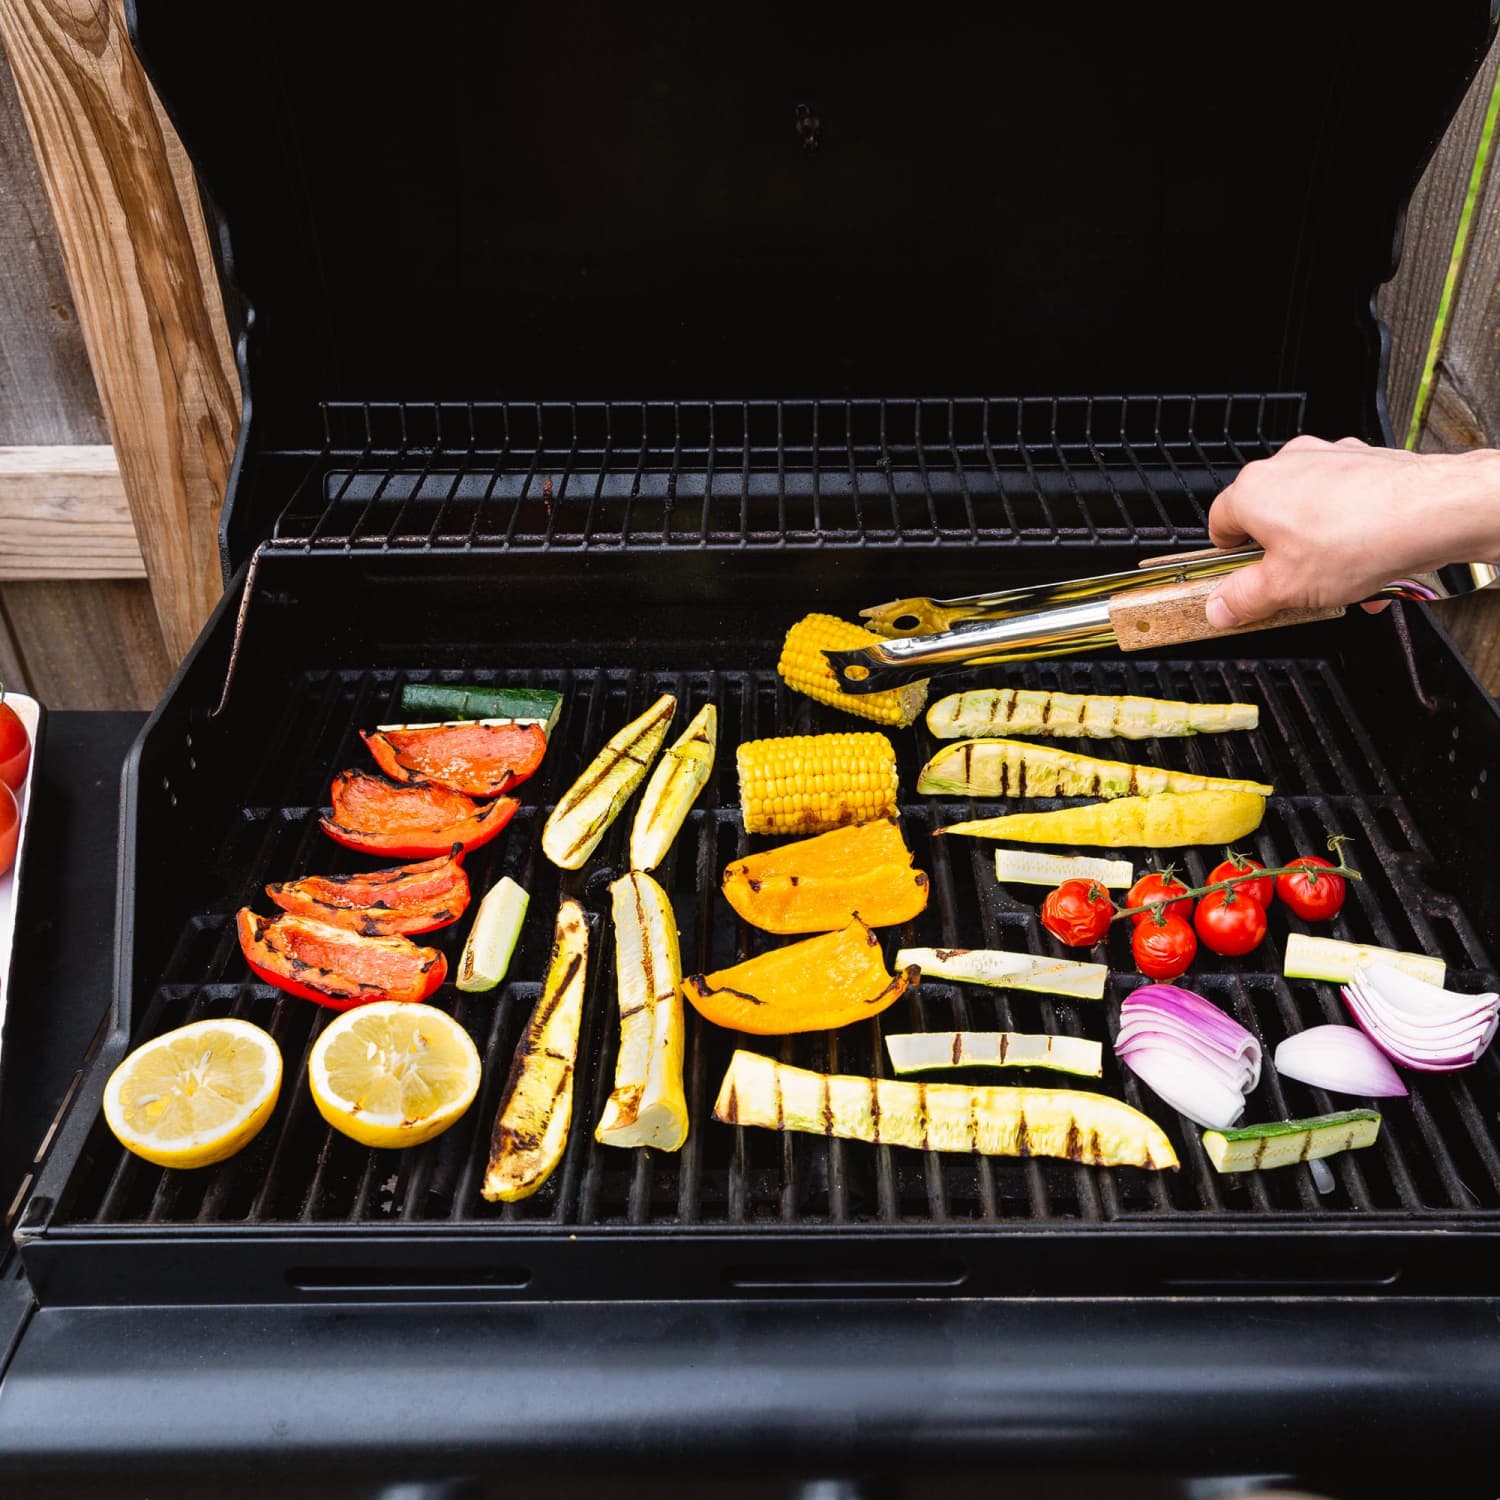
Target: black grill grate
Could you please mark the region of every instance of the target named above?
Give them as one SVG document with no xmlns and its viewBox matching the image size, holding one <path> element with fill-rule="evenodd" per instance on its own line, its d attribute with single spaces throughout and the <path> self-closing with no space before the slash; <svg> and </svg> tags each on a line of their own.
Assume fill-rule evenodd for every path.
<svg viewBox="0 0 1500 1500">
<path fill-rule="evenodd" d="M 271 547 L 302 550 L 495 549 L 944 545 L 988 542 L 1197 541 L 1206 536 L 1206 505 L 1244 463 L 1268 455 L 1302 428 L 1303 397 L 1293 394 L 988 399 L 607 403 L 333 403 L 324 406 L 324 447 L 306 459 L 301 481 L 275 525 Z"/>
<path fill-rule="evenodd" d="M 1184 1163 L 1178 1175 L 1097 1169 L 1062 1162 L 971 1159 L 717 1125 L 708 1111 L 733 1046 L 769 1046 L 797 1065 L 857 1072 L 885 1069 L 881 1032 L 973 1026 L 1068 1032 L 1110 1041 L 1132 977 L 1124 933 L 1110 938 L 1112 978 L 1102 1005 L 930 983 L 868 1025 L 776 1042 L 734 1037 L 688 1016 L 687 1077 L 693 1132 L 678 1156 L 598 1147 L 592 1132 L 612 1077 L 615 1043 L 612 942 L 605 923 L 597 927 L 572 1134 L 563 1164 L 534 1199 L 500 1208 L 478 1198 L 489 1129 L 516 1036 L 537 994 L 560 885 L 601 911 L 629 829 L 620 818 L 589 871 L 560 878 L 537 849 L 544 811 L 606 734 L 665 689 L 679 694 L 681 723 L 706 700 L 719 704 L 721 749 L 713 778 L 660 875 L 674 899 L 687 967 L 716 968 L 774 941 L 736 921 L 717 894 L 718 871 L 749 844 L 739 827 L 731 746 L 757 735 L 848 727 L 848 719 L 788 693 L 771 672 L 670 673 L 603 668 L 512 673 L 505 681 L 561 688 L 567 703 L 551 749 L 509 832 L 469 861 L 477 890 L 508 872 L 532 892 L 531 914 L 508 983 L 493 996 L 460 996 L 448 985 L 437 999 L 471 1031 L 487 1063 L 477 1106 L 443 1138 L 406 1153 L 369 1152 L 327 1129 L 306 1091 L 306 1056 L 326 1014 L 245 978 L 231 917 L 268 880 L 360 862 L 322 837 L 316 821 L 331 771 L 363 760 L 356 729 L 389 718 L 403 679 L 397 672 L 309 671 L 295 677 L 242 807 L 227 802 L 212 907 L 191 917 L 136 1029 L 136 1041 L 199 1017 L 234 1014 L 270 1027 L 287 1061 L 282 1098 L 269 1126 L 249 1149 L 216 1169 L 166 1173 L 122 1152 L 98 1121 L 51 1217 L 51 1226 L 352 1224 L 678 1227 L 699 1224 L 933 1225 L 1014 1221 L 1177 1221 L 1244 1215 L 1261 1222 L 1389 1214 L 1486 1218 L 1500 1212 L 1500 1158 L 1492 1125 L 1500 1108 L 1500 1059 L 1493 1051 L 1468 1073 L 1411 1081 L 1411 1100 L 1381 1102 L 1385 1124 L 1376 1148 L 1334 1159 L 1335 1192 L 1320 1196 L 1306 1168 L 1219 1178 L 1207 1164 L 1197 1136 L 1107 1056 L 1102 1088 L 1153 1114 L 1168 1130 Z M 1246 844 L 1266 864 L 1321 847 L 1325 827 L 1349 834 L 1366 880 L 1355 887 L 1332 935 L 1443 955 L 1457 988 L 1493 986 L 1496 976 L 1459 904 L 1431 884 L 1432 856 L 1330 665 L 1319 661 L 1037 663 L 1015 670 L 1016 685 L 1258 703 L 1263 713 L 1258 731 L 1180 740 L 1092 744 L 1093 751 L 1213 774 L 1262 777 L 1278 787 L 1263 826 Z M 920 801 L 902 809 L 908 836 L 933 881 L 933 901 L 918 922 L 886 934 L 888 945 L 969 943 L 1061 952 L 994 880 L 989 844 L 931 839 L 930 829 L 963 814 L 1003 811 L 1003 804 Z M 1282 979 L 1279 965 L 1290 918 L 1278 903 L 1266 945 L 1249 959 L 1200 962 L 1192 981 L 1273 1046 L 1288 1032 L 1343 1016 L 1335 987 Z M 1269 1063 L 1247 1119 L 1320 1112 L 1348 1103 L 1277 1077 Z M 895 735 L 906 788 L 934 743 L 921 727 Z M 465 922 L 434 939 L 455 957 Z M 1202 851 L 1182 861 L 1195 880 L 1207 873 Z"/>
</svg>

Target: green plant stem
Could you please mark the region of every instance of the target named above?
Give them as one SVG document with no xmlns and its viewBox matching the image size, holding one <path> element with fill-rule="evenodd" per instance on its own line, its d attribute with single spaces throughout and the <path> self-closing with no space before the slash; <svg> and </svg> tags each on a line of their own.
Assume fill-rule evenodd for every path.
<svg viewBox="0 0 1500 1500">
<path fill-rule="evenodd" d="M 1292 865 L 1254 870 L 1200 887 L 1191 888 L 1143 905 L 1121 910 L 1111 919 L 1112 923 L 1139 914 L 1159 914 L 1176 902 L 1194 900 L 1221 890 L 1229 890 L 1250 881 L 1292 874 L 1309 874 L 1315 871 L 1318 877 L 1339 877 L 1357 881 L 1363 879 L 1358 871 L 1341 863 L 1336 866 L 1317 866 L 1311 867 Z"/>
</svg>

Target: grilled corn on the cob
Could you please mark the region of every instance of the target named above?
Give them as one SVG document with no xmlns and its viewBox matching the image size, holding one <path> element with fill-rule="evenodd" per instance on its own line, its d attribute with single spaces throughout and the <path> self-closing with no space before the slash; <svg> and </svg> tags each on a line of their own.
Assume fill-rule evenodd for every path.
<svg viewBox="0 0 1500 1500">
<path fill-rule="evenodd" d="M 687 1138 L 689 1124 L 683 1084 L 684 1009 L 677 927 L 670 901 L 659 885 L 646 873 L 632 870 L 611 886 L 620 1022 L 620 1036 L 613 1090 L 605 1104 L 594 1136 L 600 1143 L 621 1147 L 649 1147 L 677 1151 Z"/>
<path fill-rule="evenodd" d="M 871 732 L 771 738 L 742 743 L 737 752 L 742 809 L 747 833 L 804 834 L 823 832 L 840 826 L 895 815 L 897 808 L 897 776 L 894 750 L 886 736 Z"/>
<path fill-rule="evenodd" d="M 880 723 L 903 727 L 913 723 L 927 699 L 926 681 L 868 695 L 844 693 L 823 651 L 853 649 L 880 643 L 882 638 L 863 628 L 827 614 L 814 613 L 794 624 L 786 635 L 777 670 L 791 688 L 819 702 Z"/>
<path fill-rule="evenodd" d="M 570 1130 L 577 1051 L 588 962 L 588 928 L 584 911 L 577 902 L 566 898 L 559 908 L 551 959 L 542 992 L 518 1044 L 493 1130 L 482 1194 L 487 1201 L 515 1202 L 530 1196 L 543 1185 L 563 1156 Z"/>
<path fill-rule="evenodd" d="M 928 710 L 927 726 L 937 738 L 1025 735 L 1056 737 L 1129 738 L 1170 737 L 1256 728 L 1259 709 L 1250 703 L 1204 704 L 1148 698 L 1066 694 L 1057 692 L 999 689 L 970 691 L 943 697 Z"/>
</svg>

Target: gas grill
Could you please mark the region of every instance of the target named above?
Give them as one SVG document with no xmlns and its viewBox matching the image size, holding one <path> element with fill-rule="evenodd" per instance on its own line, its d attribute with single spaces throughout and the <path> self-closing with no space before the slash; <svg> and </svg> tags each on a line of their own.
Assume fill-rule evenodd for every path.
<svg viewBox="0 0 1500 1500">
<path fill-rule="evenodd" d="M 883 1073 L 885 1032 L 980 1027 L 1081 1034 L 1109 1043 L 1136 973 L 1118 929 L 1102 1005 L 925 982 L 879 1019 L 827 1035 L 743 1039 L 687 1014 L 688 1143 L 677 1155 L 600 1147 L 592 1136 L 613 1073 L 616 1026 L 606 887 L 624 866 L 624 817 L 580 872 L 558 872 L 538 849 L 544 817 L 605 737 L 664 691 L 720 712 L 718 764 L 661 870 L 691 972 L 721 968 L 769 945 L 718 897 L 719 871 L 745 852 L 731 748 L 747 738 L 858 727 L 784 688 L 773 669 L 782 631 L 799 614 L 1117 568 L 1206 541 L 1207 505 L 1238 470 L 1304 430 L 1385 437 L 1379 331 L 1369 311 L 1410 181 L 1489 39 L 1483 5 L 1424 21 L 1399 92 L 1386 75 L 1396 52 L 1364 7 L 1271 11 L 1210 70 L 1189 7 L 1093 19 L 1083 39 L 1052 14 L 752 11 L 567 6 L 435 20 L 137 0 L 134 35 L 218 210 L 250 401 L 222 529 L 228 593 L 131 753 L 124 780 L 114 1009 L 17 1219 L 15 1283 L 36 1307 L 0 1388 L 0 1438 L 37 1474 L 76 1480 L 107 1455 L 139 1474 L 252 1458 L 264 1418 L 284 1472 L 419 1474 L 499 1484 L 499 1463 L 856 1473 L 989 1466 L 1315 1475 L 1351 1465 L 1394 1484 L 1494 1403 L 1500 1280 L 1500 1059 L 1410 1081 L 1372 1149 L 1331 1159 L 1331 1193 L 1304 1167 L 1219 1177 L 1185 1123 L 1106 1053 L 1102 1089 L 1153 1115 L 1182 1157 L 1178 1174 L 912 1151 L 714 1124 L 711 1100 L 737 1044 L 823 1071 Z M 249 976 L 232 920 L 271 880 L 364 867 L 317 828 L 333 772 L 365 761 L 357 731 L 390 720 L 413 680 L 553 687 L 564 711 L 509 830 L 466 862 L 476 891 L 509 874 L 532 894 L 511 977 L 493 994 L 437 993 L 486 1061 L 474 1109 L 437 1141 L 402 1153 L 366 1150 L 326 1126 L 306 1089 L 307 1056 L 328 1015 Z M 1457 989 L 1497 985 L 1500 717 L 1425 609 L 1362 616 L 1147 657 L 1052 660 L 944 679 L 944 692 L 991 684 L 1258 704 L 1255 732 L 1095 746 L 1100 755 L 1276 784 L 1250 853 L 1272 865 L 1343 833 L 1362 872 L 1332 935 L 1442 956 Z M 157 1169 L 118 1147 L 98 1111 L 104 1081 L 129 1047 L 191 1019 L 252 1019 L 276 1036 L 287 1071 L 271 1123 L 238 1157 L 191 1174 Z M 577 896 L 597 921 L 571 1134 L 563 1163 L 533 1199 L 492 1206 L 478 1192 L 505 1068 L 539 989 L 559 897 Z M 914 797 L 917 770 L 937 745 L 921 724 L 896 732 L 904 827 L 933 899 L 886 944 L 1060 949 L 994 878 L 989 846 L 932 837 L 934 828 L 1007 805 Z M 1344 1017 L 1336 987 L 1282 977 L 1287 913 L 1253 955 L 1200 961 L 1192 981 L 1263 1041 Z M 1253 1118 L 1328 1112 L 1339 1101 L 1266 1070 Z M 424 1429 L 403 1421 L 402 1322 L 419 1339 Z M 316 1390 L 341 1393 L 321 1433 L 299 1419 Z M 456 959 L 465 923 L 425 938 Z M 1294 19 L 1306 53 L 1283 49 L 1275 23 Z M 1069 108 L 1036 109 L 1066 81 Z M 1255 105 L 1268 72 L 1286 92 Z"/>
</svg>

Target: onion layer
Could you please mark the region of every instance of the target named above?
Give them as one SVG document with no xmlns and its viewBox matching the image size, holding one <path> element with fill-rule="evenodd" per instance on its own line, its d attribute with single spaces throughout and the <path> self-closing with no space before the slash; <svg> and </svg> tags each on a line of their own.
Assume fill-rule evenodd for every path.
<svg viewBox="0 0 1500 1500">
<path fill-rule="evenodd" d="M 1279 1074 L 1333 1092 L 1369 1097 L 1400 1097 L 1409 1092 L 1384 1054 L 1361 1030 L 1345 1025 L 1321 1025 L 1288 1037 L 1277 1046 L 1273 1062 Z"/>
<path fill-rule="evenodd" d="M 1259 1083 L 1263 1052 L 1257 1038 L 1217 1007 L 1194 993 L 1175 985 L 1157 984 L 1137 988 L 1121 1005 L 1121 1022 L 1115 1044 L 1116 1053 L 1154 1092 L 1181 1114 L 1203 1126 L 1221 1129 L 1233 1125 L 1243 1112 L 1245 1095 Z"/>
</svg>

